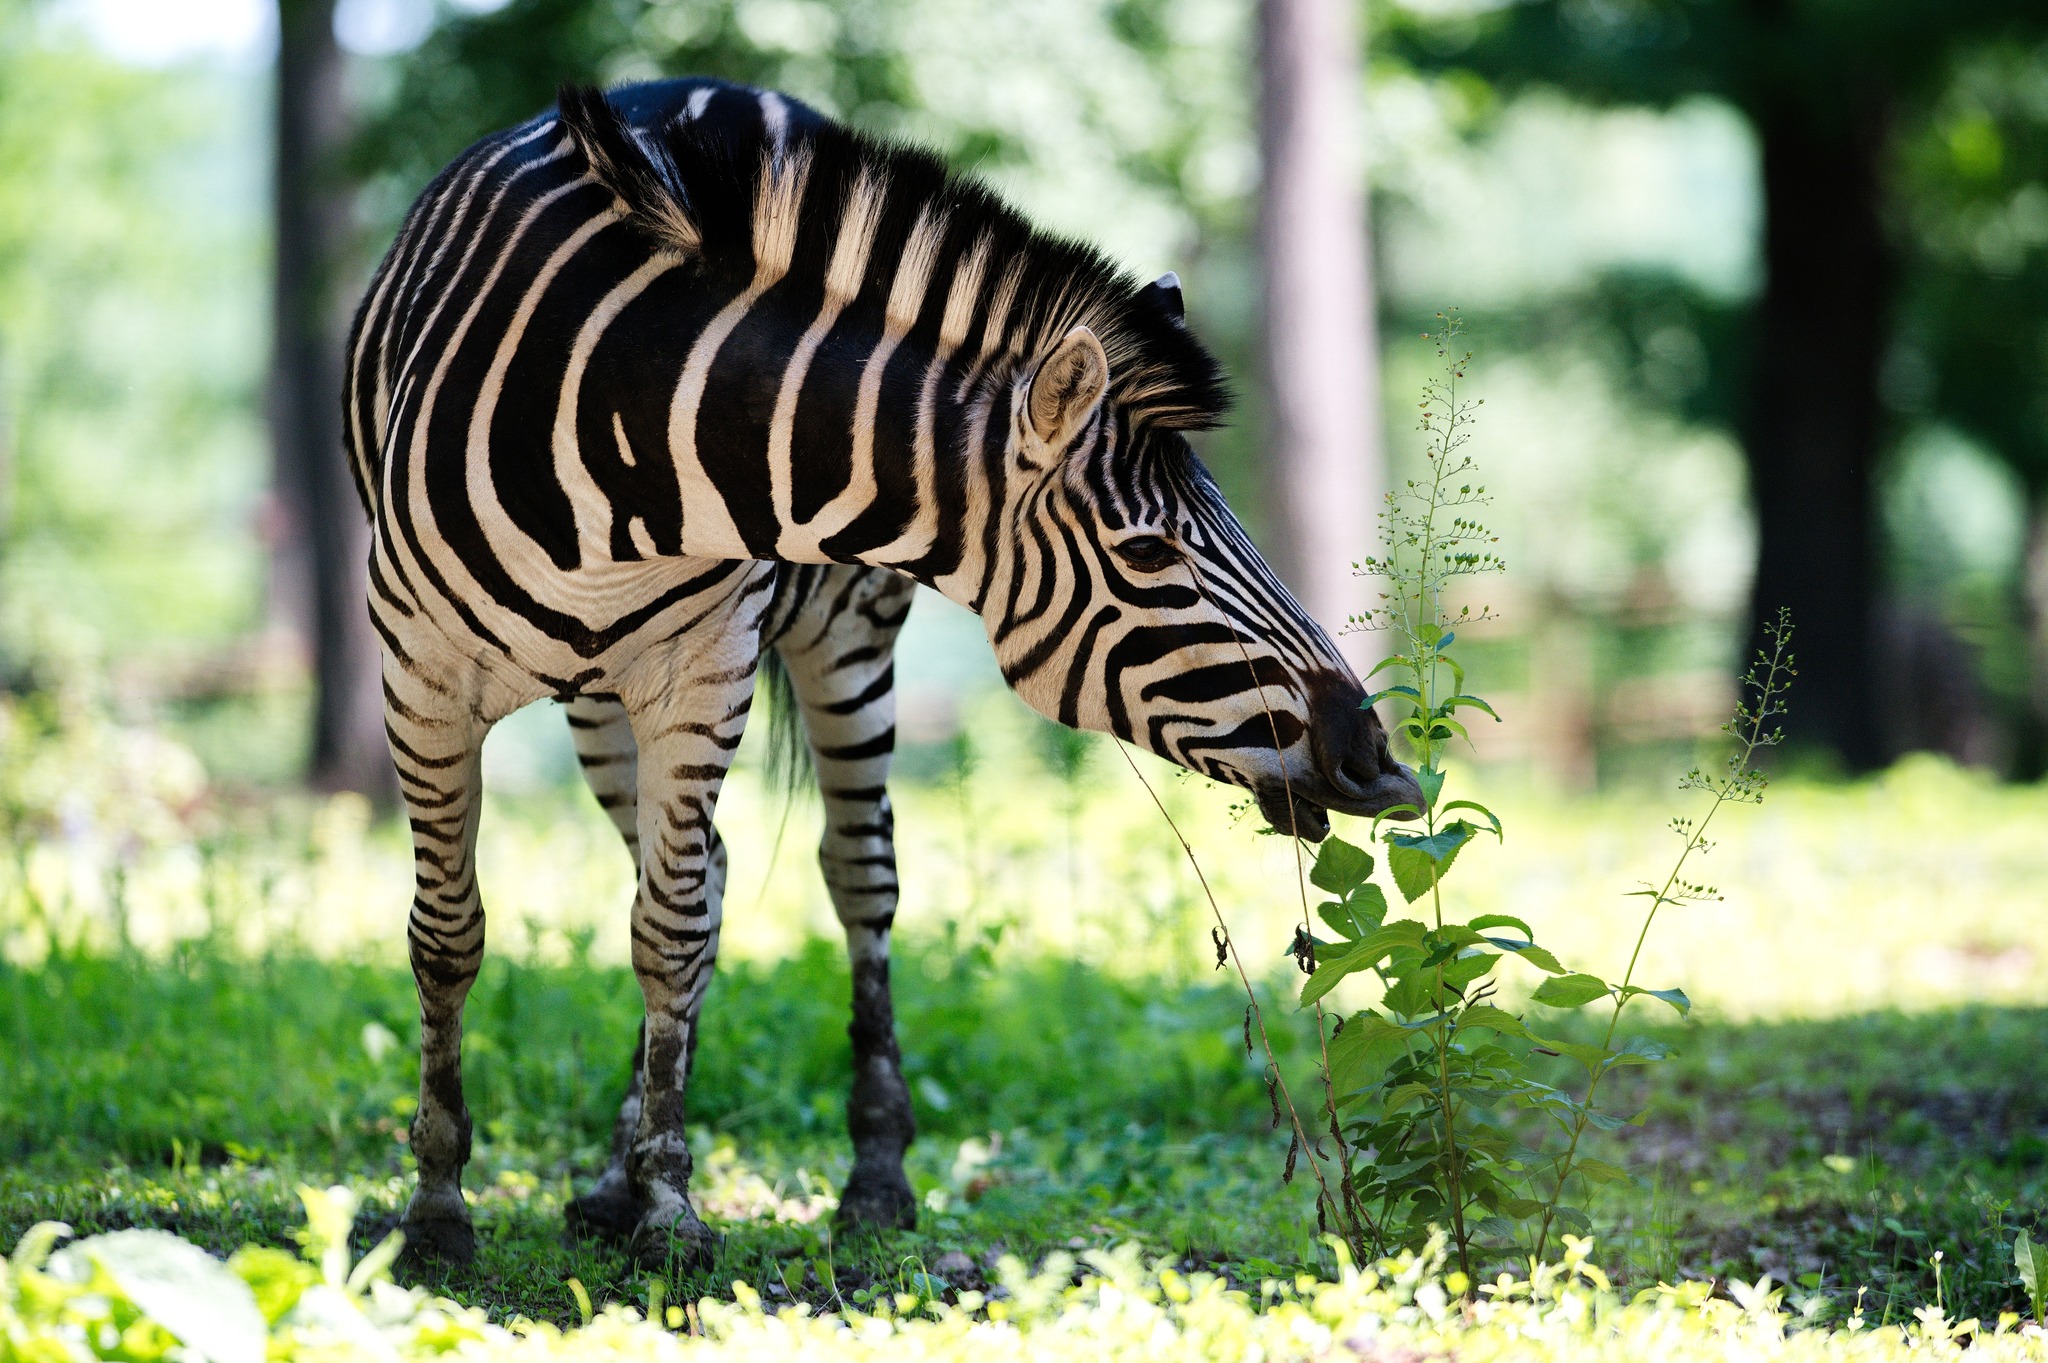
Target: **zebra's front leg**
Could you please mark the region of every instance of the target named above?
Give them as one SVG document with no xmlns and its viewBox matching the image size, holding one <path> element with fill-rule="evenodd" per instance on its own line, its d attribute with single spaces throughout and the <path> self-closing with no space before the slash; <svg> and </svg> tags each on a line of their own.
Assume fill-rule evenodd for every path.
<svg viewBox="0 0 2048 1363">
<path fill-rule="evenodd" d="M 631 1238 L 631 1253 L 643 1266 L 658 1267 L 677 1259 L 690 1266 L 708 1265 L 718 1239 L 701 1221 L 687 1197 L 693 1161 L 686 1140 L 686 1097 L 701 1005 L 715 965 L 721 921 L 722 858 L 712 820 L 719 788 L 742 733 L 751 699 L 753 667 L 710 669 L 659 687 L 644 700 L 626 699 L 639 754 L 638 838 L 642 873 L 632 917 L 632 955 L 645 1006 L 640 1062 L 640 1107 L 625 1163 L 629 1191 L 642 1210 Z"/>
<path fill-rule="evenodd" d="M 387 663 L 387 730 L 412 830 L 417 886 L 409 919 L 409 953 L 420 1005 L 421 1058 L 418 1106 L 410 1125 L 409 1146 L 417 1162 L 417 1185 L 401 1220 L 408 1252 L 466 1264 L 475 1252 L 471 1220 L 459 1179 L 471 1152 L 471 1124 L 464 1099 L 461 1074 L 462 1013 L 484 950 L 485 924 L 475 872 L 475 849 L 481 800 L 480 754 L 487 723 L 430 678 L 414 677 L 398 664 Z"/>
<path fill-rule="evenodd" d="M 819 849 L 820 868 L 847 938 L 852 988 L 851 1040 L 853 1075 L 846 1115 L 855 1158 L 837 1213 L 841 1225 L 909 1229 L 916 1224 L 916 1199 L 904 1170 L 905 1153 L 917 1134 L 912 1103 L 901 1069 L 890 983 L 889 944 L 899 893 L 891 806 L 886 787 L 894 742 L 893 646 L 914 594 L 910 582 L 874 570 L 834 569 L 777 647 L 802 712 L 824 806 L 825 826 Z"/>
</svg>

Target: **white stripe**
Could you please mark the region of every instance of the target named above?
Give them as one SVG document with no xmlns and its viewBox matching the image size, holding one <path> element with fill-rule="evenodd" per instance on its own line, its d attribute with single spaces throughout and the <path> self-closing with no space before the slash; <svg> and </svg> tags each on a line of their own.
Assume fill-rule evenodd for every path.
<svg viewBox="0 0 2048 1363">
<path fill-rule="evenodd" d="M 668 446 L 678 474 L 685 554 L 717 558 L 747 558 L 751 555 L 722 497 L 703 466 L 696 444 L 697 418 L 710 369 L 722 345 L 758 299 L 787 273 L 798 221 L 794 205 L 800 201 L 809 159 L 792 163 L 786 176 L 765 175 L 757 193 L 754 226 L 757 248 L 756 272 L 747 289 L 722 308 L 695 340 L 680 375 L 670 407 Z"/>
<path fill-rule="evenodd" d="M 655 254 L 607 292 L 582 323 L 573 342 L 564 371 L 552 435 L 553 470 L 571 505 L 581 562 L 610 558 L 613 504 L 597 484 L 579 447 L 577 437 L 582 380 L 593 353 L 614 320 L 657 278 L 676 264 L 674 256 Z M 636 463 L 617 410 L 611 416 L 619 455 L 630 468 Z M 615 206 L 596 222 L 601 226 L 620 218 Z"/>
<path fill-rule="evenodd" d="M 759 103 L 770 148 L 773 156 L 778 160 L 784 151 L 786 144 L 788 124 L 788 108 L 786 102 L 774 91 L 761 91 L 759 97 Z"/>
<path fill-rule="evenodd" d="M 906 242 L 885 310 L 883 333 L 863 368 L 852 421 L 852 446 L 849 483 L 802 528 L 812 554 L 820 554 L 823 542 L 839 532 L 873 504 L 879 491 L 875 471 L 874 434 L 882 381 L 892 355 L 915 322 L 929 279 L 935 253 L 943 235 L 943 224 L 921 209 Z"/>
</svg>

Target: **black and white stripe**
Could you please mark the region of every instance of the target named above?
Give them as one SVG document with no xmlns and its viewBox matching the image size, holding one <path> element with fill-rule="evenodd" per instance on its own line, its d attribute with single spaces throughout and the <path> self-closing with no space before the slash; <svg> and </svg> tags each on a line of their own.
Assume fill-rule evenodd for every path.
<svg viewBox="0 0 2048 1363">
<path fill-rule="evenodd" d="M 1048 237 L 925 154 L 865 139 L 782 97 L 705 80 L 564 93 L 561 110 L 478 144 L 438 177 L 415 206 L 365 298 L 349 348 L 346 405 L 350 461 L 373 525 L 370 611 L 385 644 L 389 728 L 420 856 L 411 938 L 423 1012 L 423 1081 L 413 1144 L 422 1176 L 406 1222 L 424 1247 L 462 1254 L 470 1241 L 458 1183 L 469 1140 L 459 1081 L 460 1011 L 483 947 L 473 867 L 477 750 L 493 721 L 543 695 L 571 699 L 622 754 L 617 723 L 630 727 L 640 888 L 633 911 L 634 962 L 647 998 L 642 1103 L 624 1159 L 644 1255 L 710 1244 L 688 1203 L 682 1108 L 697 1009 L 717 950 L 719 877 L 711 811 L 746 719 L 764 641 L 787 661 L 814 738 L 829 706 L 857 705 L 777 630 L 842 591 L 881 601 L 919 581 L 980 613 L 1008 681 L 1029 704 L 1064 723 L 1112 732 L 1193 769 L 1252 789 L 1275 824 L 1320 837 L 1327 808 L 1369 813 L 1419 798 L 1327 637 L 1269 572 L 1187 445 L 1184 432 L 1219 421 L 1226 403 L 1215 364 L 1182 324 L 1176 287 L 1140 287 L 1088 248 Z M 895 627 L 846 610 L 818 616 L 833 656 L 887 658 Z"/>
</svg>

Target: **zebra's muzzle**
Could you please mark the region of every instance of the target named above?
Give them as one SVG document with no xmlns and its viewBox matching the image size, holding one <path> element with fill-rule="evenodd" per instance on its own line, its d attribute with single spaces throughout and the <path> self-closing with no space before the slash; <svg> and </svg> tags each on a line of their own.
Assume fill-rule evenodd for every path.
<svg viewBox="0 0 2048 1363">
<path fill-rule="evenodd" d="M 1377 772 L 1362 782 L 1341 767 L 1334 778 L 1306 772 L 1302 778 L 1261 787 L 1254 794 L 1262 814 L 1276 831 L 1317 842 L 1328 836 L 1330 811 L 1365 817 L 1384 816 L 1400 820 L 1416 818 L 1426 805 L 1422 792 L 1409 769 L 1389 759 L 1390 770 Z"/>
<path fill-rule="evenodd" d="M 1287 773 L 1286 781 L 1262 784 L 1255 792 L 1262 813 L 1277 831 L 1319 842 L 1328 832 L 1330 811 L 1364 817 L 1416 818 L 1427 804 L 1413 773 L 1390 755 L 1384 728 L 1364 700 L 1363 688 L 1350 676 L 1331 672 L 1314 678 L 1309 684 L 1312 718 L 1308 770 Z"/>
</svg>

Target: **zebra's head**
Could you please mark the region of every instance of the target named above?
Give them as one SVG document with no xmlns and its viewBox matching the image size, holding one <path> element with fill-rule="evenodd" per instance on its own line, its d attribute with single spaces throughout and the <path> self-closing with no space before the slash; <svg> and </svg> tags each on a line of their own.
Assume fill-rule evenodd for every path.
<svg viewBox="0 0 2048 1363">
<path fill-rule="evenodd" d="M 1328 831 L 1328 810 L 1367 816 L 1424 802 L 1413 774 L 1390 755 L 1385 732 L 1359 682 L 1326 635 L 1267 566 L 1177 426 L 1146 418 L 1142 390 L 1119 384 L 1102 339 L 1079 324 L 1015 375 L 1009 396 L 1008 469 L 998 514 L 997 564 L 979 609 L 1009 684 L 1032 708 L 1068 726 L 1110 732 L 1196 772 L 1249 789 L 1272 827 L 1319 841 Z M 1179 281 L 1169 275 L 1139 295 L 1179 324 Z"/>
</svg>

